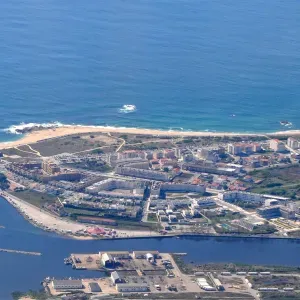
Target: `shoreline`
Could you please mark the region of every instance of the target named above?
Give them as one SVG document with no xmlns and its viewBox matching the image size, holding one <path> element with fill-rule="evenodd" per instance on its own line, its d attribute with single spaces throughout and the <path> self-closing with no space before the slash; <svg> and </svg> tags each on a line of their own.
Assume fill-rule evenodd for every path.
<svg viewBox="0 0 300 300">
<path fill-rule="evenodd" d="M 185 131 L 150 129 L 123 127 L 87 126 L 74 125 L 61 125 L 63 126 L 34 129 L 24 134 L 20 139 L 12 141 L 0 142 L 0 149 L 15 147 L 23 145 L 36 143 L 43 140 L 47 140 L 75 134 L 90 133 L 110 133 L 156 135 L 168 136 L 197 137 L 222 137 L 229 136 L 227 137 L 242 136 L 252 136 L 256 137 L 268 135 L 270 136 L 300 135 L 300 130 L 294 130 L 280 131 L 268 133 L 263 133 L 221 132 L 193 131 Z"/>
<path fill-rule="evenodd" d="M 34 226 L 41 229 L 46 232 L 54 233 L 63 238 L 69 238 L 79 240 L 117 240 L 140 239 L 153 239 L 172 238 L 176 237 L 180 239 L 189 238 L 198 238 L 196 237 L 209 238 L 246 239 L 281 240 L 300 241 L 300 237 L 277 236 L 275 235 L 239 235 L 221 234 L 193 233 L 189 232 L 185 233 L 172 233 L 163 235 L 159 233 L 151 234 L 148 232 L 144 232 L 125 230 L 120 229 L 116 228 L 119 232 L 123 232 L 125 234 L 132 234 L 132 235 L 112 237 L 92 236 L 79 236 L 74 233 L 65 233 L 60 230 L 53 228 L 46 230 L 47 226 L 43 223 L 33 222 L 31 215 L 30 217 L 27 210 L 25 213 L 24 205 L 21 209 L 20 203 L 21 203 L 28 207 L 32 207 L 39 212 L 39 213 L 43 219 L 43 214 L 47 214 L 54 220 L 59 220 L 60 218 L 51 214 L 7 193 L 2 192 L 0 196 L 16 209 L 19 214 L 27 221 Z M 78 223 L 73 221 L 69 221 L 63 220 L 64 223 L 73 226 L 80 228 L 92 227 L 94 224 L 90 224 Z M 9 198 L 11 197 L 16 199 Z"/>
</svg>

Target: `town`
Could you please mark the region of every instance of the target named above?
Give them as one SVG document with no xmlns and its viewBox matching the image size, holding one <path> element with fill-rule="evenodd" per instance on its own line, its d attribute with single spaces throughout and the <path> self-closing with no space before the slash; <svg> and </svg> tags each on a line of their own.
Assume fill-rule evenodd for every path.
<svg viewBox="0 0 300 300">
<path fill-rule="evenodd" d="M 124 238 L 136 236 L 201 235 L 225 235 L 246 236 L 287 237 L 298 238 L 300 234 L 300 142 L 297 137 L 283 136 L 252 135 L 223 137 L 217 136 L 191 137 L 160 135 L 105 133 L 84 133 L 43 140 L 35 143 L 0 150 L 1 159 L 0 170 L 8 184 L 2 184 L 2 195 L 34 224 L 47 230 L 79 238 Z"/>
</svg>

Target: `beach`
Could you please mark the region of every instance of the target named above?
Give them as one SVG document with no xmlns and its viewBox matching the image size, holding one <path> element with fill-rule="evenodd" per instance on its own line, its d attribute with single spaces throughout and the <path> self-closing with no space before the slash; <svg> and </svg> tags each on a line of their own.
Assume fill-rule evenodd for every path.
<svg viewBox="0 0 300 300">
<path fill-rule="evenodd" d="M 32 224 L 45 230 L 50 231 L 72 238 L 83 240 L 95 239 L 104 238 L 101 237 L 82 235 L 87 228 L 94 227 L 94 225 L 83 224 L 62 218 L 56 216 L 50 213 L 24 201 L 3 191 L 0 195 L 4 198 L 13 206 Z M 152 231 L 146 231 L 128 230 L 120 229 L 116 228 L 117 233 L 119 238 L 127 238 L 150 237 L 154 237 L 159 236 L 159 233 Z"/>
<path fill-rule="evenodd" d="M 40 141 L 48 139 L 52 139 L 69 135 L 87 133 L 109 133 L 132 134 L 154 135 L 167 136 L 176 137 L 174 136 L 189 137 L 194 136 L 203 137 L 213 137 L 236 136 L 263 136 L 267 135 L 270 136 L 274 135 L 278 136 L 295 135 L 300 135 L 300 130 L 296 130 L 280 131 L 272 133 L 245 133 L 223 132 L 190 131 L 180 131 L 172 130 L 166 131 L 153 129 L 131 128 L 118 127 L 86 126 L 78 126 L 64 125 L 64 126 L 53 128 L 34 130 L 27 133 L 18 140 L 9 142 L 4 142 L 0 143 L 0 149 L 15 147 L 28 144 L 32 144 Z"/>
</svg>

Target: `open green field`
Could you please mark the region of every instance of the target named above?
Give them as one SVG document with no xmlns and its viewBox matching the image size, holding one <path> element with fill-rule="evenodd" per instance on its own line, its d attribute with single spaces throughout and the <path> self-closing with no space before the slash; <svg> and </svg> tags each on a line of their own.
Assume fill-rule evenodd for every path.
<svg viewBox="0 0 300 300">
<path fill-rule="evenodd" d="M 84 134 L 71 135 L 50 139 L 44 140 L 30 145 L 33 149 L 41 153 L 42 156 L 50 156 L 55 155 L 66 152 L 71 153 L 84 151 L 91 150 L 98 148 L 103 148 L 104 152 L 106 148 L 115 147 L 121 144 L 121 141 L 115 138 L 109 136 L 105 134 L 95 133 L 90 133 Z"/>
<path fill-rule="evenodd" d="M 254 187 L 250 189 L 251 192 L 269 194 L 277 195 L 281 196 L 288 197 L 295 199 L 300 199 L 300 164 L 292 165 L 286 167 L 282 167 L 268 168 L 261 170 L 257 170 L 250 172 L 251 176 L 258 180 L 263 180 L 260 184 L 255 185 Z"/>
<path fill-rule="evenodd" d="M 40 208 L 43 207 L 44 204 L 49 203 L 47 204 L 56 202 L 57 198 L 56 196 L 50 195 L 45 193 L 41 193 L 33 190 L 25 190 L 23 191 L 13 192 L 9 192 L 13 195 L 23 200 Z"/>
</svg>

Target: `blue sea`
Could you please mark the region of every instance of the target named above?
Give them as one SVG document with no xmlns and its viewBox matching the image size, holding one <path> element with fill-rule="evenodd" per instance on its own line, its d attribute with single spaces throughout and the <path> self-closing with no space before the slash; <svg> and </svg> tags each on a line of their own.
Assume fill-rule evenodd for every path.
<svg viewBox="0 0 300 300">
<path fill-rule="evenodd" d="M 66 124 L 77 124 L 147 128 L 221 131 L 240 132 L 268 132 L 289 129 L 278 124 L 280 120 L 287 120 L 293 123 L 292 129 L 300 129 L 300 2 L 296 0 L 253 0 L 249 1 L 217 0 L 127 0 L 101 1 L 97 0 L 79 1 L 2 0 L 0 4 L 0 140 L 10 140 L 16 137 L 3 131 L 13 125 L 24 123 L 45 123 L 57 121 Z M 127 113 L 119 110 L 126 104 L 136 105 L 136 109 Z"/>
</svg>

